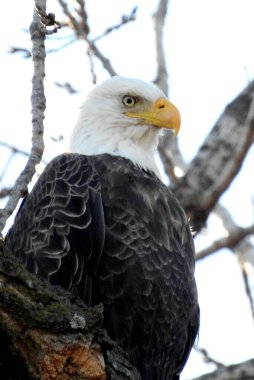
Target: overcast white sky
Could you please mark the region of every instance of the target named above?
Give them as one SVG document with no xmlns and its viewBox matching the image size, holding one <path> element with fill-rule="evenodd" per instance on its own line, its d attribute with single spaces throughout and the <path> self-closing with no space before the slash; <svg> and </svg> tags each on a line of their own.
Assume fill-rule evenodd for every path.
<svg viewBox="0 0 254 380">
<path fill-rule="evenodd" d="M 165 44 L 166 56 L 170 72 L 170 97 L 181 111 L 183 123 L 179 136 L 180 145 L 186 160 L 190 160 L 224 108 L 247 84 L 254 76 L 253 42 L 254 32 L 254 0 L 171 0 L 170 13 L 167 19 L 165 31 Z M 201 328 L 199 342 L 214 358 L 226 364 L 237 362 L 253 357 L 254 347 L 254 327 L 236 258 L 224 251 L 198 264 L 196 272 L 201 306 Z M 6 54 L 9 46 L 30 47 L 30 36 L 21 30 L 29 27 L 33 10 L 33 0 L 22 1 L 13 0 L 2 4 L 2 17 L 0 25 L 0 57 L 1 67 L 0 76 L 2 105 L 1 110 L 2 119 L 0 140 L 8 142 L 29 151 L 31 130 L 30 113 L 30 98 L 32 67 L 30 60 L 23 59 L 20 54 L 14 55 Z M 128 13 L 135 5 L 139 6 L 137 22 L 129 24 L 101 41 L 98 45 L 111 60 L 116 71 L 120 74 L 150 81 L 154 79 L 156 66 L 153 29 L 151 15 L 155 9 L 157 1 L 109 0 L 105 1 L 87 0 L 87 5 L 93 37 L 100 34 L 109 26 L 118 23 L 123 13 Z M 68 136 L 75 122 L 78 108 L 86 92 L 91 88 L 89 67 L 86 58 L 85 46 L 80 43 L 76 44 L 56 54 L 48 54 L 46 83 L 47 109 L 45 122 L 46 146 L 45 159 L 48 160 L 67 149 L 67 140 L 56 145 L 48 136 L 56 137 L 61 134 Z M 254 152 L 253 148 L 245 162 L 241 173 L 236 179 L 231 189 L 222 198 L 223 204 L 229 207 L 238 224 L 247 225 L 253 222 L 253 206 L 250 199 L 254 194 L 253 167 Z M 197 354 L 193 354 L 182 379 L 189 379 L 208 370 Z M 24 166 L 24 160 L 21 156 L 13 165 L 5 182 L 8 186 Z M 55 36 L 49 38 L 47 42 L 48 48 L 58 46 L 66 41 L 67 32 L 63 30 Z M 69 81 L 80 93 L 71 96 L 55 86 L 54 82 L 62 82 Z M 56 13 L 56 17 L 62 19 L 55 1 L 48 1 L 48 11 Z M 109 75 L 101 68 L 101 64 L 96 62 L 95 67 L 100 81 Z M 8 155 L 8 150 L 0 148 L 0 170 Z M 202 247 L 211 238 L 204 232 L 198 243 Z M 214 220 L 212 231 L 223 233 L 218 221 Z"/>
</svg>

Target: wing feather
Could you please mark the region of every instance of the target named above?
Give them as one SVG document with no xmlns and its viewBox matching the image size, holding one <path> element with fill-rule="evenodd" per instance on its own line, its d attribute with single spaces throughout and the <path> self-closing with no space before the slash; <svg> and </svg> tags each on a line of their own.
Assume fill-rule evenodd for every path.
<svg viewBox="0 0 254 380">
<path fill-rule="evenodd" d="M 84 277 L 83 281 L 91 286 L 91 282 L 87 278 L 96 271 L 101 255 L 105 233 L 103 209 L 100 190 L 100 181 L 96 171 L 86 156 L 75 154 L 63 154 L 51 161 L 38 180 L 31 192 L 23 202 L 13 225 L 6 238 L 7 244 L 16 256 L 22 260 L 30 271 L 49 279 L 53 284 L 58 284 L 77 293 L 81 279 Z M 91 289 L 87 286 L 87 294 L 90 299 Z M 83 289 L 81 294 L 86 298 Z"/>
<path fill-rule="evenodd" d="M 173 379 L 174 375 L 178 376 L 186 361 L 194 341 L 199 324 L 197 298 L 194 276 L 194 247 L 186 216 L 172 193 L 155 175 L 143 171 L 127 160 L 104 155 L 94 159 L 96 167 L 102 179 L 102 192 L 106 225 L 105 244 L 99 274 L 99 287 L 104 308 L 105 323 L 108 331 L 128 352 L 133 363 L 137 365 L 146 380 L 165 379 Z"/>
</svg>

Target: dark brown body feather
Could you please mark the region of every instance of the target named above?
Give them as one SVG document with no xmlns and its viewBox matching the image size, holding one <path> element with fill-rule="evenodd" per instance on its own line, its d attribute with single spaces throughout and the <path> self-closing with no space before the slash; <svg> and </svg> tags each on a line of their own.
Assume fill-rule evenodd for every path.
<svg viewBox="0 0 254 380">
<path fill-rule="evenodd" d="M 199 320 L 199 313 L 194 275 L 194 252 L 192 238 L 184 212 L 174 197 L 163 183 L 153 174 L 145 172 L 134 165 L 127 159 L 105 155 L 88 157 L 75 154 L 65 154 L 54 159 L 46 168 L 31 193 L 23 203 L 13 226 L 7 236 L 7 243 L 12 250 L 26 265 L 31 272 L 47 278 L 54 284 L 59 284 L 81 297 L 89 304 L 104 303 L 105 326 L 110 334 L 129 354 L 130 359 L 139 370 L 143 380 L 176 380 L 187 359 L 198 330 Z"/>
</svg>

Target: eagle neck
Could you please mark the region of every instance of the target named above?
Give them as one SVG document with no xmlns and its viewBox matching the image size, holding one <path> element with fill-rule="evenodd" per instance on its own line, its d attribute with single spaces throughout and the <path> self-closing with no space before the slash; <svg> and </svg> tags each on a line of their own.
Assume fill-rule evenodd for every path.
<svg viewBox="0 0 254 380">
<path fill-rule="evenodd" d="M 155 173 L 160 179 L 161 177 L 155 161 L 155 153 L 157 146 L 160 132 L 157 128 L 149 126 L 131 126 L 123 127 L 120 125 L 111 126 L 103 125 L 103 128 L 95 128 L 93 123 L 91 123 L 91 128 L 87 122 L 84 128 L 84 123 L 78 123 L 75 128 L 72 134 L 70 144 L 70 152 L 88 155 L 93 155 L 108 154 L 112 156 L 119 156 L 127 159 L 131 161 L 140 168 Z"/>
</svg>

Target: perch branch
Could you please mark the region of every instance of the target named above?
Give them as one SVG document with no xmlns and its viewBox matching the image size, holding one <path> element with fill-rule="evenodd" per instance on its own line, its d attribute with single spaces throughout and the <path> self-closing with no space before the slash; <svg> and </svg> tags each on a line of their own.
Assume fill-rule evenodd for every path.
<svg viewBox="0 0 254 380">
<path fill-rule="evenodd" d="M 0 249 L 1 260 L 0 265 L 0 338 L 7 336 L 6 351 L 10 345 L 12 355 L 6 359 L 5 365 L 1 360 L 1 375 L 8 372 L 10 380 L 12 380 L 10 373 L 15 359 L 13 352 L 18 354 L 18 361 L 24 363 L 24 367 L 30 376 L 19 373 L 19 379 L 47 379 L 106 380 L 106 372 L 110 380 L 141 380 L 135 368 L 128 362 L 124 353 L 107 335 L 102 326 L 102 309 L 100 305 L 92 308 L 87 307 L 82 301 L 59 287 L 53 287 L 48 283 L 29 273 L 21 263 L 1 244 Z M 3 365 L 7 366 L 4 373 Z"/>
</svg>

